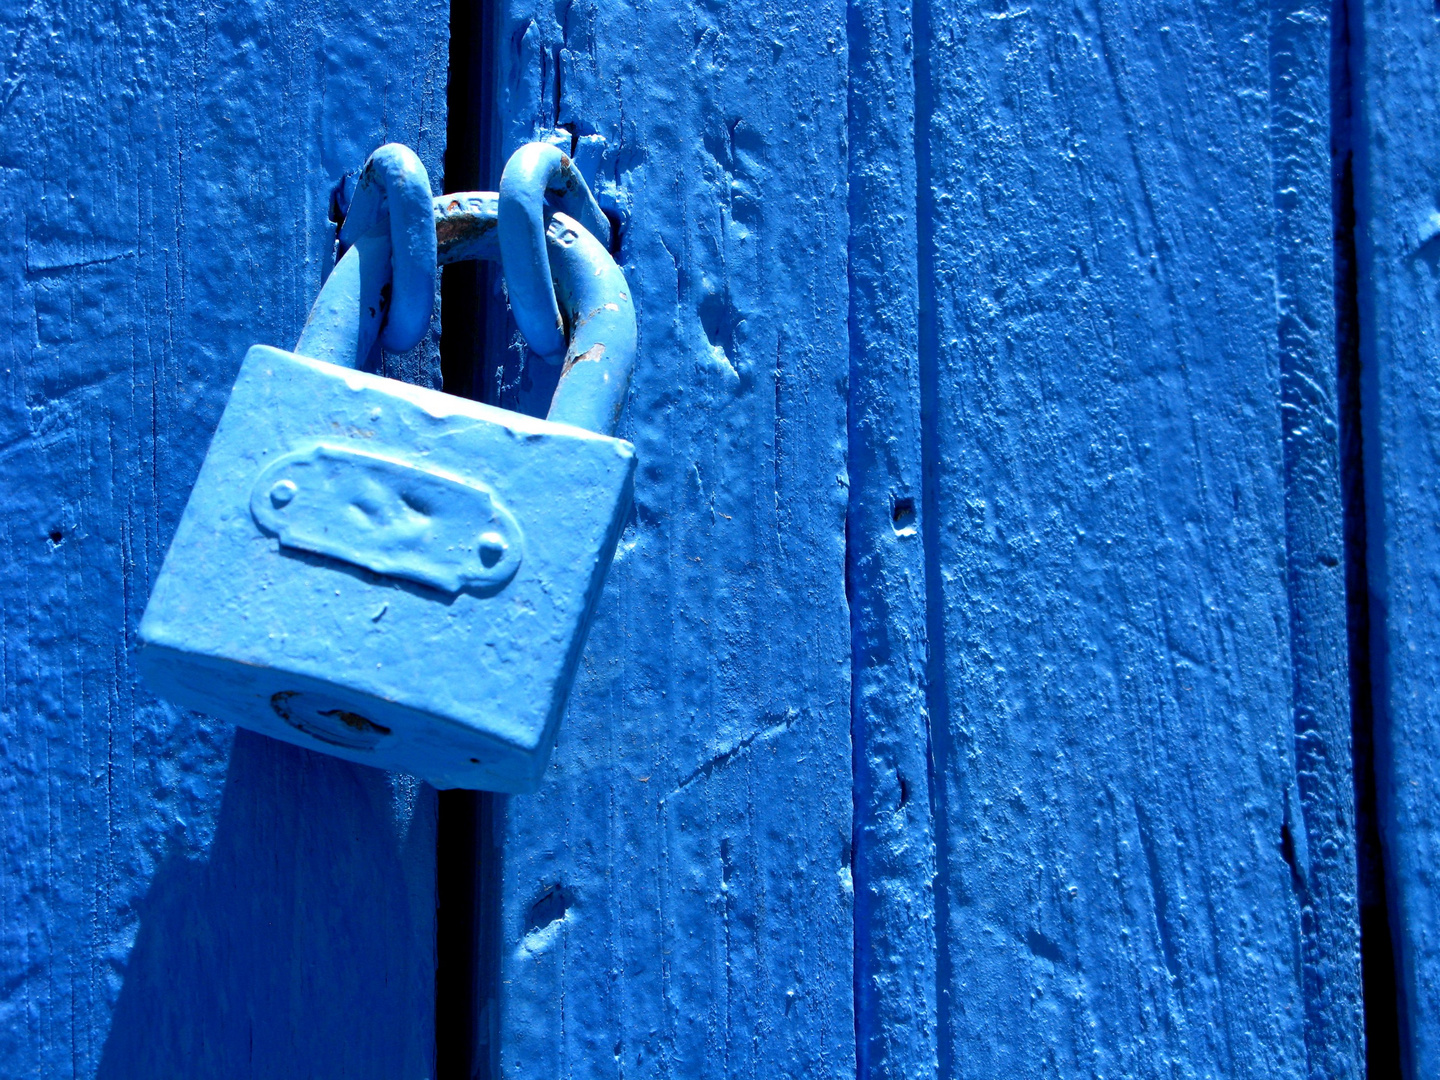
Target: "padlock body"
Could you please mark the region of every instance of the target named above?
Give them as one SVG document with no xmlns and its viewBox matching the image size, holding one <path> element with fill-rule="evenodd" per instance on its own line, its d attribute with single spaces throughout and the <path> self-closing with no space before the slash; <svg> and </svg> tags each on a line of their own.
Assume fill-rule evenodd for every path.
<svg viewBox="0 0 1440 1080">
<path fill-rule="evenodd" d="M 630 443 L 258 345 L 248 353 L 140 624 L 138 661 L 150 687 L 175 702 L 299 745 L 426 779 L 438 787 L 524 792 L 536 789 L 548 760 L 596 604 L 630 506 L 636 457 Z"/>
</svg>

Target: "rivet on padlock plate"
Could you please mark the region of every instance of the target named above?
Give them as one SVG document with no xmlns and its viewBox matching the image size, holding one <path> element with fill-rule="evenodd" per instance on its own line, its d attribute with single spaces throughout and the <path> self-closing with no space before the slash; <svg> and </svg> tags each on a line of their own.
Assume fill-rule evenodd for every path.
<svg viewBox="0 0 1440 1080">
<path fill-rule="evenodd" d="M 574 424 L 609 430 L 623 402 L 634 352 L 634 316 L 624 278 L 601 244 L 572 218 L 548 209 L 546 218 L 564 222 L 547 237 L 558 298 L 570 329 L 566 372 L 546 421 L 390 380 L 301 353 L 360 362 L 384 322 L 367 314 L 367 298 L 383 298 L 392 249 L 426 257 L 423 239 L 390 237 L 371 195 L 375 228 L 361 235 L 327 282 L 295 353 L 257 345 L 247 355 L 140 625 L 139 661 L 150 685 L 172 700 L 288 741 L 353 760 L 419 775 L 438 786 L 533 791 L 543 773 L 605 575 L 629 509 L 636 458 L 631 444 Z M 450 250 L 495 257 L 495 196 L 471 193 L 436 200 L 425 227 L 442 223 Z M 376 154 L 362 179 L 378 174 L 391 205 L 429 194 L 414 156 L 386 147 Z M 413 305 L 405 334 L 424 327 L 427 300 L 396 296 Z"/>
</svg>

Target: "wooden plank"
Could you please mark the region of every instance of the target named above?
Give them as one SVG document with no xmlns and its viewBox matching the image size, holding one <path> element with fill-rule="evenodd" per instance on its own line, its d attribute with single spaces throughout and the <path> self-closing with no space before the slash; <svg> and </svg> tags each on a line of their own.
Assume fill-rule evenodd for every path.
<svg viewBox="0 0 1440 1080">
<path fill-rule="evenodd" d="M 1440 461 L 1440 306 L 1436 303 L 1440 266 L 1440 167 L 1435 122 L 1440 113 L 1440 27 L 1431 8 L 1375 0 L 1357 5 L 1352 25 L 1355 100 L 1354 161 L 1360 367 L 1377 807 L 1386 867 L 1386 886 L 1395 951 L 1401 1050 L 1406 1075 L 1415 1079 L 1440 1074 L 1440 888 L 1435 855 L 1440 839 L 1440 726 L 1436 719 L 1440 668 L 1440 489 L 1434 481 Z"/>
<path fill-rule="evenodd" d="M 944 712 L 944 681 L 931 678 L 927 637 L 927 579 L 922 522 L 934 508 L 925 503 L 919 355 L 920 299 L 917 255 L 921 237 L 933 224 L 918 217 L 915 87 L 912 5 L 882 0 L 851 2 L 847 27 L 849 52 L 850 380 L 848 552 L 852 630 L 855 835 L 857 1051 L 860 1075 L 870 1080 L 934 1077 L 938 1067 L 937 992 L 946 975 L 936 941 L 946 935 L 944 882 L 936 888 L 935 817 L 944 817 L 944 792 L 935 790 L 929 715 Z"/>
<path fill-rule="evenodd" d="M 1345 1077 L 1365 1075 L 1357 872 L 1355 790 L 1350 687 L 1345 513 L 1341 493 L 1339 369 L 1332 150 L 1334 35 L 1327 21 L 1332 8 L 1309 0 L 1290 0 L 1270 7 L 1270 153 L 1275 232 L 1276 330 L 1281 387 L 1292 725 L 1298 814 L 1292 823 L 1293 887 L 1300 910 L 1300 955 L 1307 1073 L 1311 1076 Z"/>
<path fill-rule="evenodd" d="M 602 175 L 621 189 L 627 216 L 621 253 L 639 311 L 641 350 L 623 432 L 639 450 L 635 519 L 622 541 L 544 790 L 508 800 L 505 818 L 499 1069 L 505 1077 L 646 1076 L 854 1076 L 849 628 L 845 597 L 846 429 L 846 67 L 844 7 L 641 3 L 567 6 L 562 27 L 552 5 L 501 4 L 499 83 L 502 152 L 558 123 L 608 140 Z M 546 373 L 516 370 L 512 357 L 502 376 L 501 401 L 536 406 Z"/>
<path fill-rule="evenodd" d="M 948 715 L 932 718 L 949 833 L 941 839 L 949 975 L 939 1000 L 941 1073 L 953 1076 L 1359 1076 L 1360 1065 L 1347 712 L 1342 677 L 1345 638 L 1335 441 L 1327 113 L 1327 6 L 1096 1 L 1065 7 L 967 3 L 917 8 L 918 110 L 930 141 L 918 182 L 934 216 L 933 246 L 921 248 L 921 296 L 933 295 L 935 320 L 920 349 L 938 488 L 926 537 L 932 578 L 943 590 L 943 667 Z"/>
<path fill-rule="evenodd" d="M 18 1077 L 430 1076 L 433 984 L 434 797 L 416 783 L 283 746 L 164 705 L 138 685 L 130 662 L 134 628 L 246 346 L 292 343 L 318 285 L 331 240 L 326 218 L 329 187 L 387 138 L 415 144 L 438 179 L 444 127 L 446 4 L 381 2 L 337 13 L 309 4 L 121 5 L 103 16 L 78 3 L 20 5 L 4 17 L 4 91 L 0 95 L 0 258 L 3 490 L 3 708 L 0 712 L 0 1071 Z M 398 367 L 417 373 L 428 361 L 422 351 Z"/>
</svg>

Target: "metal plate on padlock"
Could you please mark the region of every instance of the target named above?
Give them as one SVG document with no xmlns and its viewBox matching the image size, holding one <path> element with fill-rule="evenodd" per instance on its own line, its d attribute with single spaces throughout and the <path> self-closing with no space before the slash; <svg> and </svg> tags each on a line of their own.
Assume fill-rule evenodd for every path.
<svg viewBox="0 0 1440 1080">
<path fill-rule="evenodd" d="M 251 491 L 250 506 L 256 522 L 284 546 L 339 559 L 384 575 L 408 580 L 452 594 L 466 588 L 496 588 L 513 579 L 523 557 L 523 534 L 515 519 L 488 486 L 379 454 L 322 443 L 286 454 L 262 470 Z"/>
</svg>

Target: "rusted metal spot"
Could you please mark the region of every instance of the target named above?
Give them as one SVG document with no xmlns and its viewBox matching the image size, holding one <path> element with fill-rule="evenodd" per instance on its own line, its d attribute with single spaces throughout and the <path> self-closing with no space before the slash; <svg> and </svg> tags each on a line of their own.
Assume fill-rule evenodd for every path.
<svg viewBox="0 0 1440 1080">
<path fill-rule="evenodd" d="M 498 259 L 497 210 L 497 197 L 491 192 L 460 192 L 433 198 L 433 211 L 437 241 L 438 262 L 448 263 L 473 259 Z"/>
<path fill-rule="evenodd" d="M 562 378 L 577 364 L 581 362 L 600 361 L 606 350 L 604 343 L 597 343 L 583 352 L 568 359 L 562 371 Z"/>
</svg>

